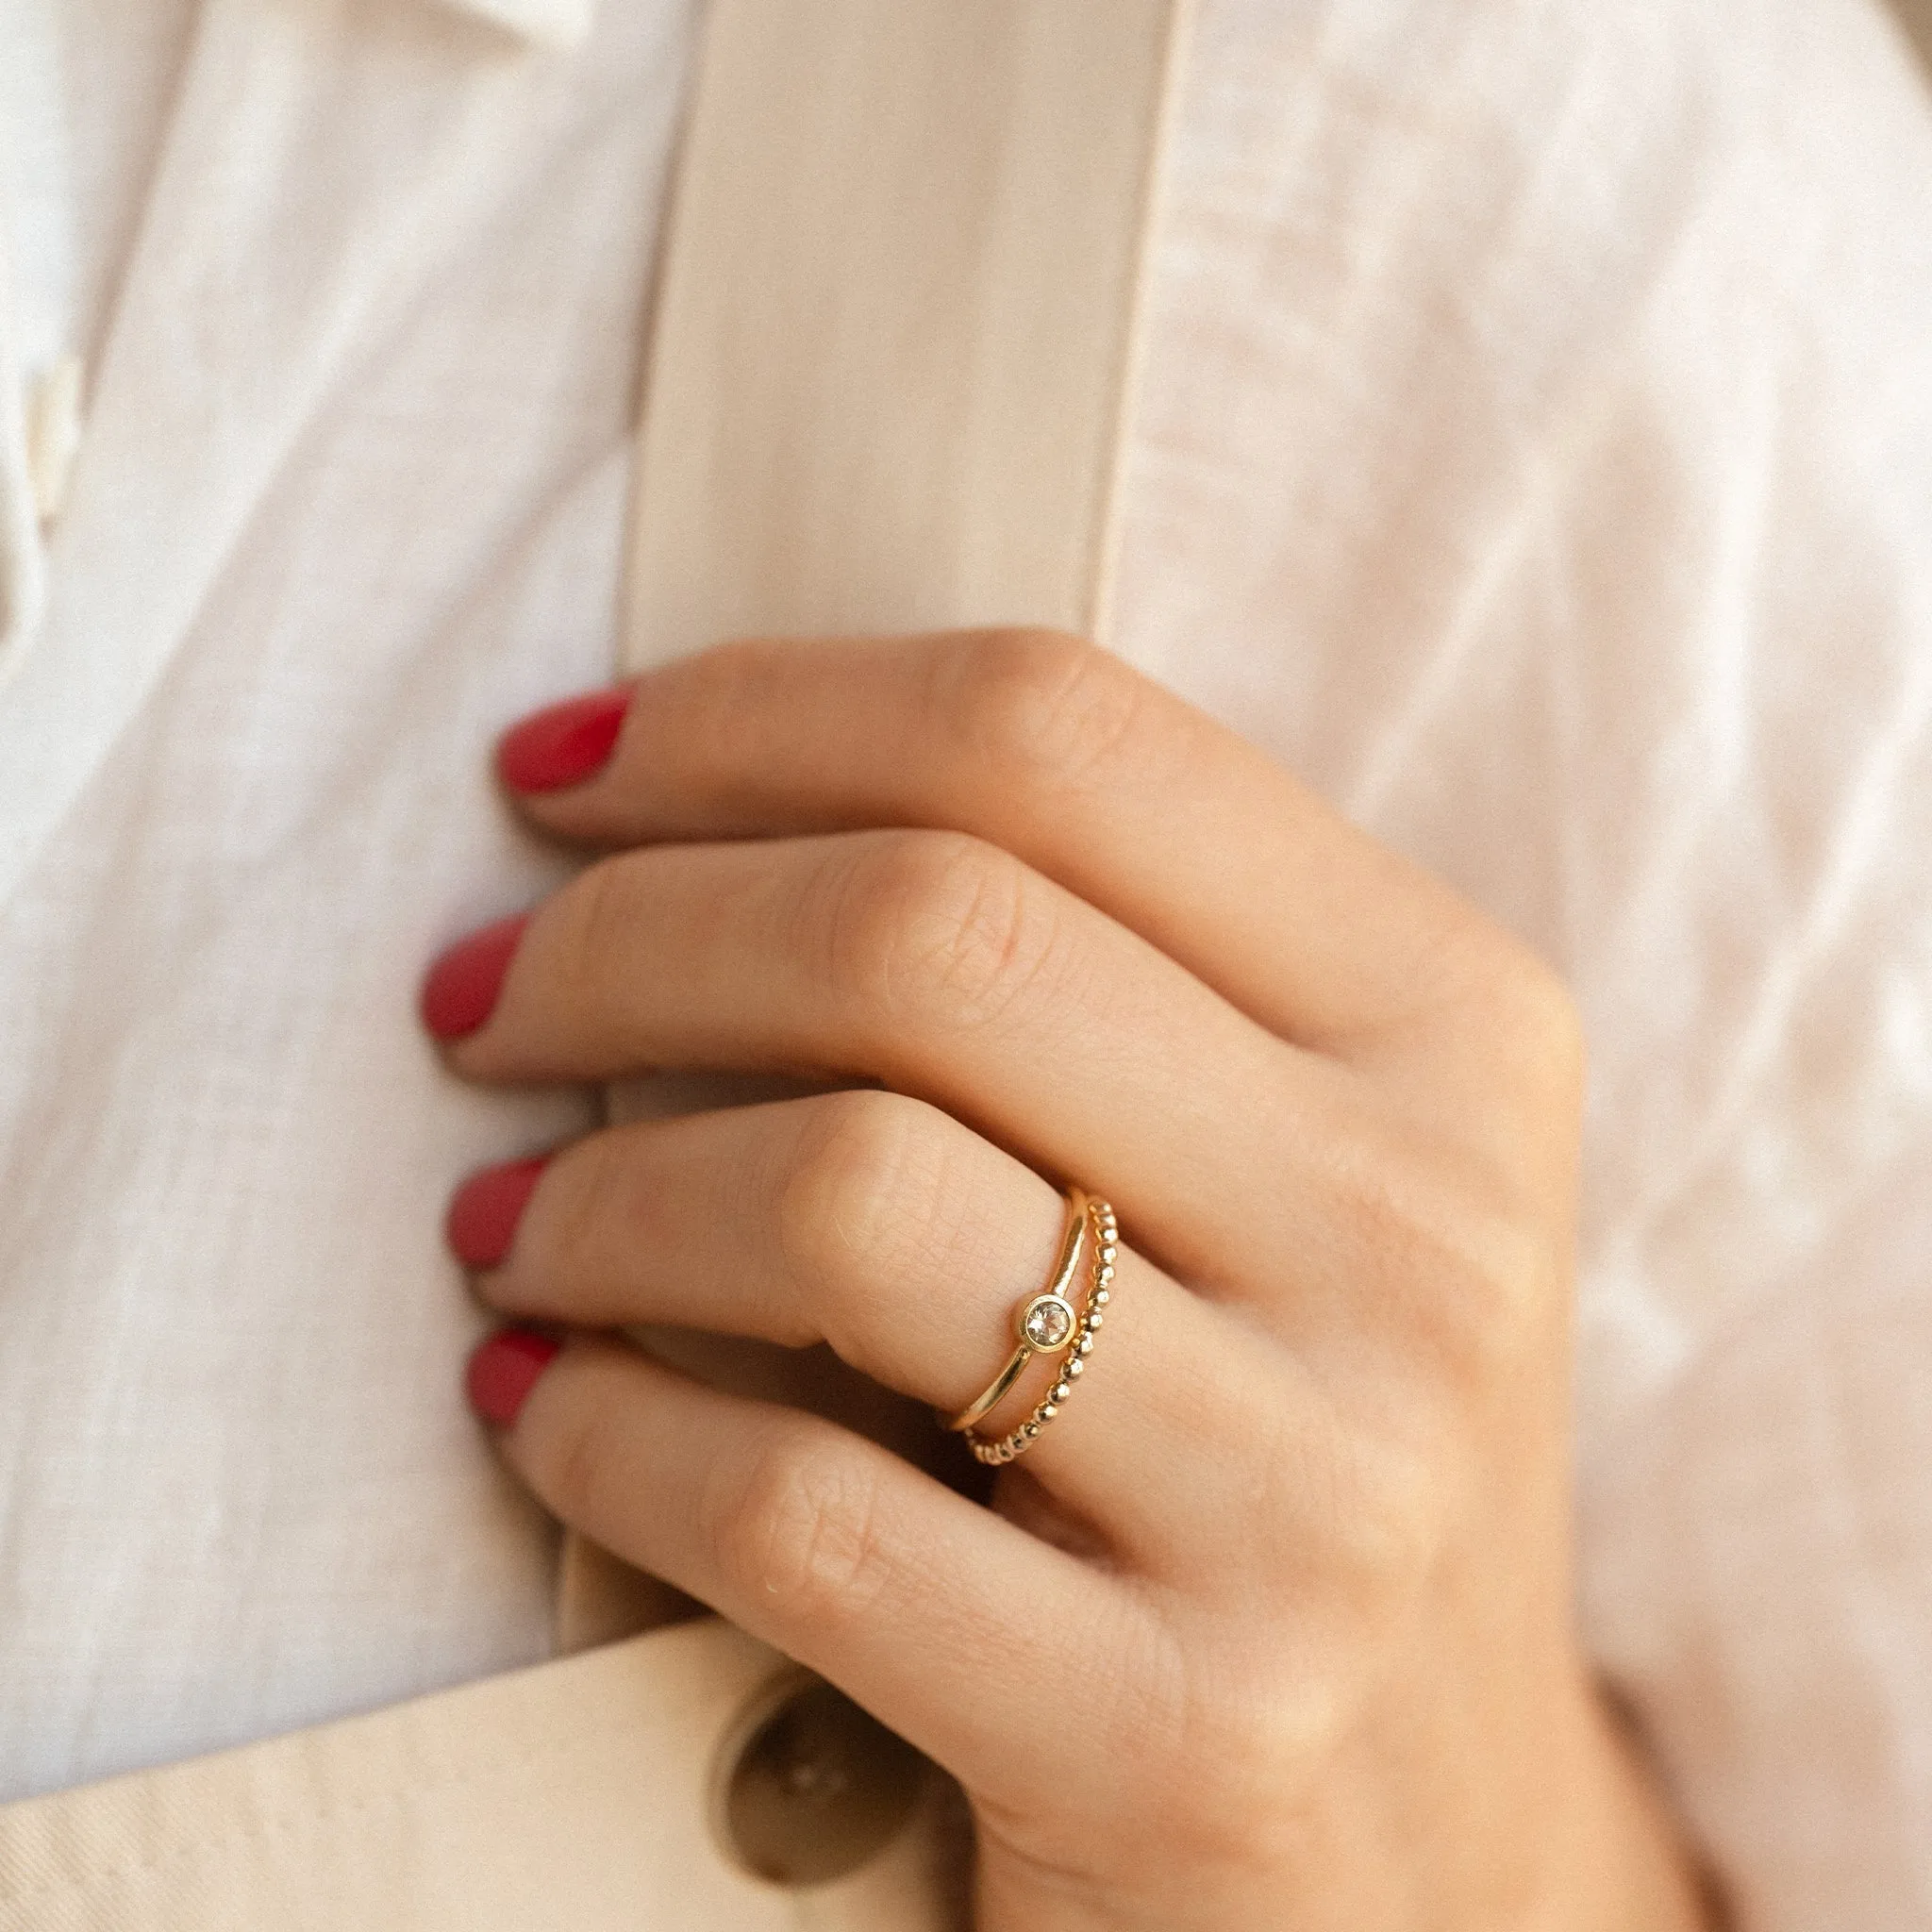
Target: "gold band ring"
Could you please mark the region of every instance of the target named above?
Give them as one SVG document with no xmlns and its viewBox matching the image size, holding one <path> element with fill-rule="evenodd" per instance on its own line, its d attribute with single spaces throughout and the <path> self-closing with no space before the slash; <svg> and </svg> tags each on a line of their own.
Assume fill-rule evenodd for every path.
<svg viewBox="0 0 1932 1932">
<path fill-rule="evenodd" d="M 1061 1242 L 1056 1265 L 1044 1290 L 1016 1307 L 1014 1321 L 1019 1343 L 1008 1362 L 985 1391 L 946 1424 L 953 1431 L 968 1431 L 995 1407 L 1011 1389 L 1035 1353 L 1055 1353 L 1071 1344 L 1077 1319 L 1070 1292 L 1086 1231 L 1090 1198 L 1077 1187 L 1068 1191 Z"/>
<path fill-rule="evenodd" d="M 1065 1230 L 1055 1272 L 1045 1290 L 1016 1307 L 1015 1325 L 1019 1340 L 1014 1354 L 987 1391 L 948 1424 L 965 1434 L 974 1457 L 987 1464 L 1008 1463 L 1027 1450 L 1066 1402 L 1084 1369 L 1110 1298 L 1118 1249 L 1118 1226 L 1111 1206 L 1076 1188 L 1069 1190 Z M 978 1436 L 974 1426 L 1010 1391 L 1034 1354 L 1065 1354 L 1057 1380 L 1024 1423 L 1001 1439 Z M 1085 1306 L 1075 1314 L 1069 1292 L 1090 1235 L 1092 1248 Z"/>
</svg>

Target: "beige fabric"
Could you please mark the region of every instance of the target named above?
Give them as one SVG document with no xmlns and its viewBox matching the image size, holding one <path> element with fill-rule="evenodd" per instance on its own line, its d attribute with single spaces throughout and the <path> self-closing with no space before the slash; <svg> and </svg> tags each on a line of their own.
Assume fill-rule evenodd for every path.
<svg viewBox="0 0 1932 1932">
<path fill-rule="evenodd" d="M 712 1833 L 709 1807 L 738 1716 L 790 1665 L 718 1619 L 706 1620 L 257 1745 L 10 1807 L 0 1814 L 0 1932 L 493 1932 L 555 1927 L 574 1932 L 635 1932 L 656 1926 L 715 1932 L 941 1932 L 964 1888 L 947 1793 L 936 1777 L 913 1825 L 852 1878 L 805 1893 L 770 1886 L 737 1870 Z"/>
<path fill-rule="evenodd" d="M 1174 0 L 949 0 L 944 7 L 866 0 L 810 5 L 724 0 L 713 11 L 674 211 L 641 433 L 626 658 L 635 666 L 732 635 L 909 629 L 1012 619 L 1100 632 L 1151 182 L 1180 10 Z M 746 140 L 738 102 L 763 103 L 759 140 Z"/>
<path fill-rule="evenodd" d="M 734 631 L 928 625 L 1005 619 L 1101 627 L 1152 192 L 1182 9 L 1175 0 L 974 0 L 907 8 L 896 0 L 823 0 L 808 8 L 720 0 L 700 70 L 641 429 L 627 658 L 639 662 Z M 690 1932 L 788 1926 L 941 1932 L 967 1909 L 958 1793 L 935 1772 L 912 1824 L 852 1879 L 794 1893 L 735 1870 L 708 1823 L 724 1743 L 786 1660 L 712 1617 L 614 1642 L 675 1607 L 666 1592 L 591 1546 L 574 1541 L 559 1571 L 561 1646 L 586 1654 L 255 1745 L 0 1809 L 0 1932 L 140 1926 L 146 1932 L 381 1926 L 402 1932 L 559 1926 L 592 1932 L 674 1922 Z"/>
</svg>

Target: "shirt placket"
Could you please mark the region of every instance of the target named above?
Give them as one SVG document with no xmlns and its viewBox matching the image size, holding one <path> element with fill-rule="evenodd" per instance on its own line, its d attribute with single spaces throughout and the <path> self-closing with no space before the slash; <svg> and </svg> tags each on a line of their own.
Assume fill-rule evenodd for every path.
<svg viewBox="0 0 1932 1932">
<path fill-rule="evenodd" d="M 40 628 L 46 602 L 47 562 L 43 536 L 60 511 L 78 440 L 84 368 L 67 340 L 72 322 L 71 232 L 58 8 L 15 0 L 3 21 L 8 63 L 0 82 L 0 683 L 22 665 Z"/>
</svg>

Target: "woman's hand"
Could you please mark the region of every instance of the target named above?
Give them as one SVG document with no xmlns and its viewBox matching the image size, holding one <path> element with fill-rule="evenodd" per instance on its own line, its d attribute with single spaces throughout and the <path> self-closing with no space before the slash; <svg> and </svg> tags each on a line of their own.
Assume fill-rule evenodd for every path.
<svg viewBox="0 0 1932 1932">
<path fill-rule="evenodd" d="M 572 1331 L 560 1355 L 526 1337 L 484 1345 L 472 1374 L 511 1464 L 558 1515 L 826 1675 L 959 1777 L 975 1810 L 981 1927 L 1492 1931 L 1694 1926 L 1703 1920 L 1670 1831 L 1599 1702 L 1572 1626 L 1567 1380 L 1580 1057 L 1576 1021 L 1551 972 L 1456 896 L 1341 821 L 1255 749 L 1099 652 L 1051 633 L 998 632 L 903 641 L 728 646 L 531 721 L 505 741 L 500 767 L 538 827 L 613 851 L 531 914 L 455 948 L 431 974 L 425 1011 L 459 1074 L 480 1081 L 601 1080 L 658 1068 L 774 1069 L 876 1085 L 594 1133 L 549 1159 L 473 1181 L 452 1224 L 490 1305 Z M 664 1323 L 832 1349 L 875 1380 L 946 1413 L 975 1397 L 1010 1352 L 1012 1310 L 1044 1281 L 1060 1240 L 1062 1205 L 1046 1174 L 1112 1200 L 1124 1238 L 1105 1330 L 1073 1398 L 982 1506 L 819 1415 L 725 1396 L 596 1331 Z M 1040 1363 L 984 1428 L 1023 1420 L 1056 1371 Z"/>
</svg>

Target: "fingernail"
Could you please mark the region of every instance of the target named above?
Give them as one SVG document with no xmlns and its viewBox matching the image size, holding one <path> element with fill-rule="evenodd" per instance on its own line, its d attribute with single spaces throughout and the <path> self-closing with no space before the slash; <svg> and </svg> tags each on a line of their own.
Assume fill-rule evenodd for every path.
<svg viewBox="0 0 1932 1932">
<path fill-rule="evenodd" d="M 539 793 L 562 789 L 586 780 L 608 762 L 632 695 L 627 689 L 592 692 L 547 708 L 518 724 L 500 740 L 496 755 L 497 771 L 506 787 L 520 793 Z"/>
<path fill-rule="evenodd" d="M 560 1349 L 559 1342 L 531 1328 L 510 1327 L 500 1330 L 481 1342 L 469 1357 L 465 1377 L 466 1393 L 473 1407 L 487 1421 L 499 1427 L 510 1427 L 538 1379 Z"/>
<path fill-rule="evenodd" d="M 454 1040 L 475 1031 L 488 1020 L 494 1008 L 506 974 L 529 917 L 518 914 L 473 933 L 443 953 L 433 964 L 421 990 L 421 1013 L 426 1026 L 439 1040 Z"/>
<path fill-rule="evenodd" d="M 550 1157 L 545 1155 L 484 1169 L 463 1182 L 451 1200 L 444 1230 L 451 1249 L 467 1267 L 492 1268 L 507 1257 L 526 1205 Z"/>
</svg>

